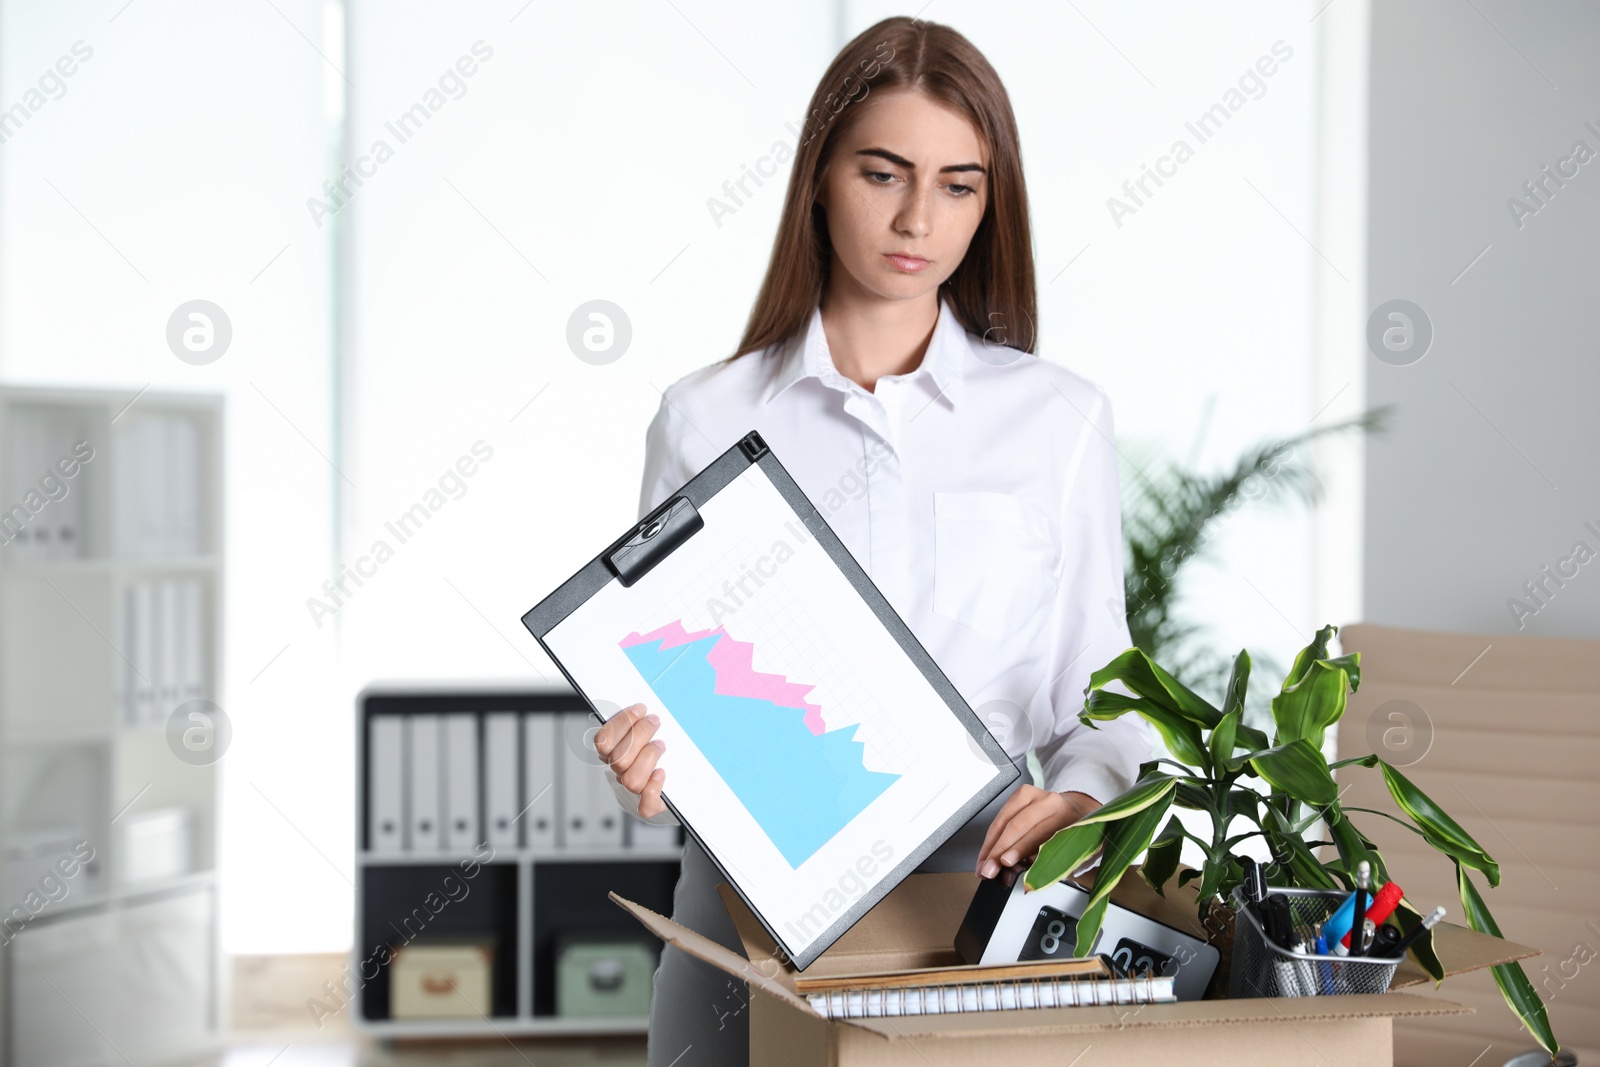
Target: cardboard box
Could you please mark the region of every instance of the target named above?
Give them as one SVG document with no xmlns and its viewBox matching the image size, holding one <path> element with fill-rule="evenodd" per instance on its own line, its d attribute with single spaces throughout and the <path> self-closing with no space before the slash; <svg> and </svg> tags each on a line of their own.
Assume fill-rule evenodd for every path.
<svg viewBox="0 0 1600 1067">
<path fill-rule="evenodd" d="M 390 1018 L 397 1019 L 479 1018 L 491 1013 L 493 946 L 487 942 L 440 942 L 428 944 L 413 943 L 396 950 L 390 969 Z"/>
<path fill-rule="evenodd" d="M 613 892 L 610 897 L 665 941 L 745 982 L 760 995 L 750 997 L 750 1063 L 755 1067 L 965 1067 L 1021 1056 L 1079 1067 L 1167 1062 L 1189 1065 L 1256 1063 L 1315 1063 L 1344 1067 L 1384 1067 L 1393 1063 L 1392 1019 L 1405 1016 L 1469 1014 L 1471 1010 L 1446 1001 L 1393 992 L 1384 995 L 1200 1001 L 1120 1007 L 1085 1007 L 829 1021 L 796 992 L 794 969 L 730 886 L 719 887 L 743 943 L 743 956 Z M 805 971 L 806 977 L 838 977 L 890 969 L 960 965 L 952 941 L 979 879 L 974 873 L 956 872 L 911 875 Z M 1452 974 L 1534 954 L 1535 950 L 1442 923 L 1438 952 Z M 1165 898 L 1156 894 L 1131 870 L 1112 899 L 1172 925 L 1202 933 L 1194 907 L 1194 889 L 1169 886 Z M 1409 961 L 1396 975 L 1396 986 L 1429 979 Z"/>
</svg>

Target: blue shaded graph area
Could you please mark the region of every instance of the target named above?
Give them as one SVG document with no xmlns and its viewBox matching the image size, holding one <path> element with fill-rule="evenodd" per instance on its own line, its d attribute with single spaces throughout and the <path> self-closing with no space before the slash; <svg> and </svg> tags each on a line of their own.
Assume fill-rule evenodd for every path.
<svg viewBox="0 0 1600 1067">
<path fill-rule="evenodd" d="M 862 761 L 863 744 L 854 738 L 856 725 L 816 734 L 804 722 L 805 710 L 754 697 L 717 693 L 717 669 L 708 657 L 725 634 L 714 634 L 666 648 L 662 639 L 647 640 L 622 649 L 659 698 L 793 868 L 802 864 L 901 776 L 867 770 Z"/>
</svg>

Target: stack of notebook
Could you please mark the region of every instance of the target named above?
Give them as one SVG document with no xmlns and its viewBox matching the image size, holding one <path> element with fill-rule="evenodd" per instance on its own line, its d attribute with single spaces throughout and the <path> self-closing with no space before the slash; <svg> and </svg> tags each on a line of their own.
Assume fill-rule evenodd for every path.
<svg viewBox="0 0 1600 1067">
<path fill-rule="evenodd" d="M 853 1018 L 1079 1006 L 1156 1003 L 1176 1001 L 1172 977 L 1146 975 L 1123 978 L 1117 976 L 1097 957 L 1088 959 L 1042 960 L 995 966 L 968 965 L 808 978 L 797 975 L 795 988 L 825 1018 Z"/>
</svg>

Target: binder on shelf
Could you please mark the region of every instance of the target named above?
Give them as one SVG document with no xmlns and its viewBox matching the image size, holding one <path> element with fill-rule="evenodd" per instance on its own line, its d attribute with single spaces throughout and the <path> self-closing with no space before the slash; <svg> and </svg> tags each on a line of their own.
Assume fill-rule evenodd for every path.
<svg viewBox="0 0 1600 1067">
<path fill-rule="evenodd" d="M 154 584 L 147 580 L 142 580 L 131 584 L 130 649 L 128 653 L 133 675 L 134 706 L 131 720 L 134 725 L 147 725 L 158 719 L 159 680 L 160 674 L 156 645 L 159 621 Z"/>
<path fill-rule="evenodd" d="M 442 849 L 440 772 L 441 766 L 440 738 L 441 726 L 438 715 L 418 714 L 407 717 L 408 735 L 407 741 L 408 757 L 407 800 L 409 830 L 407 846 L 410 852 L 436 852 Z"/>
<path fill-rule="evenodd" d="M 484 716 L 482 759 L 484 780 L 485 836 L 488 843 L 496 849 L 520 847 L 520 828 L 526 820 L 518 818 L 521 808 L 519 784 L 519 726 L 517 713 L 511 712 L 494 712 Z"/>
<path fill-rule="evenodd" d="M 374 715 L 369 721 L 368 780 L 368 848 L 374 853 L 397 854 L 405 850 L 404 780 L 406 767 L 403 717 L 395 715 Z"/>
<path fill-rule="evenodd" d="M 181 583 L 182 638 L 183 642 L 181 688 L 181 700 L 191 700 L 205 697 L 208 690 L 206 682 L 207 671 L 206 636 L 205 588 L 200 578 L 189 578 Z"/>
<path fill-rule="evenodd" d="M 679 834 L 681 827 L 676 825 L 660 825 L 652 824 L 637 818 L 627 818 L 625 821 L 628 828 L 628 847 L 633 850 L 648 851 L 664 851 L 676 848 L 681 844 Z"/>
<path fill-rule="evenodd" d="M 146 417 L 136 421 L 130 429 L 130 469 L 125 480 L 135 487 L 131 499 L 132 512 L 130 525 L 133 541 L 130 547 L 132 554 L 143 556 L 156 556 L 162 554 L 164 528 L 168 505 L 167 496 L 168 481 L 164 467 L 163 426 L 159 417 Z"/>
<path fill-rule="evenodd" d="M 156 595 L 158 623 L 156 654 L 158 669 L 157 685 L 158 693 L 157 720 L 164 720 L 181 702 L 183 665 L 182 602 L 179 581 L 165 578 L 156 585 Z"/>
<path fill-rule="evenodd" d="M 566 849 L 588 849 L 598 840 L 595 806 L 590 802 L 590 777 L 600 773 L 597 769 L 588 765 L 578 754 L 587 725 L 592 720 L 585 713 L 565 712 L 560 714 L 559 737 L 561 846 Z"/>
<path fill-rule="evenodd" d="M 201 551 L 201 509 L 200 505 L 201 475 L 199 426 L 195 418 L 188 416 L 170 416 L 165 419 L 165 468 L 170 479 L 168 499 L 169 508 L 164 525 L 165 554 L 173 555 L 195 555 Z"/>
<path fill-rule="evenodd" d="M 60 495 L 37 517 L 46 533 L 49 557 L 53 559 L 77 558 L 84 554 L 83 543 L 84 492 L 79 484 L 64 477 L 56 464 L 73 455 L 75 442 L 83 439 L 76 418 L 62 412 L 48 420 L 48 436 L 42 439 L 46 445 L 33 478 L 40 480 L 49 477 Z"/>
<path fill-rule="evenodd" d="M 37 476 L 31 470 L 38 433 L 38 420 L 28 412 L 13 411 L 8 419 L 6 444 L 8 463 L 5 491 L 4 515 L 0 515 L 0 532 L 5 539 L 8 563 L 23 564 L 39 559 L 40 554 L 35 547 L 32 517 L 25 504 L 28 493 L 35 490 L 34 480 Z"/>
<path fill-rule="evenodd" d="M 568 848 L 616 850 L 624 847 L 624 815 L 606 778 L 606 772 L 593 748 L 591 734 L 599 726 L 589 714 L 578 712 L 562 714 L 560 743 L 564 756 L 562 763 L 562 814 L 566 836 L 563 843 Z"/>
<path fill-rule="evenodd" d="M 538 850 L 553 850 L 561 843 L 560 810 L 561 787 L 558 777 L 560 715 L 531 713 L 522 716 L 525 778 L 520 822 L 524 829 L 527 848 Z"/>
<path fill-rule="evenodd" d="M 479 808 L 480 793 L 478 715 L 459 713 L 443 716 L 444 762 L 444 848 L 453 853 L 471 852 L 484 839 L 480 829 Z"/>
<path fill-rule="evenodd" d="M 148 415 L 132 420 L 119 441 L 125 462 L 120 465 L 116 508 L 124 552 L 135 557 L 198 555 L 202 547 L 202 470 L 199 420 L 189 415 Z"/>
<path fill-rule="evenodd" d="M 591 765 L 584 768 L 589 809 L 594 823 L 592 843 L 596 846 L 610 850 L 622 850 L 625 846 L 625 815 L 607 781 L 604 768 Z"/>
<path fill-rule="evenodd" d="M 112 610 L 114 620 L 115 646 L 118 654 L 112 668 L 113 680 L 113 714 L 125 726 L 135 725 L 136 701 L 136 677 L 131 664 L 134 653 L 133 640 L 133 598 L 131 586 L 119 585 L 114 589 Z"/>
</svg>

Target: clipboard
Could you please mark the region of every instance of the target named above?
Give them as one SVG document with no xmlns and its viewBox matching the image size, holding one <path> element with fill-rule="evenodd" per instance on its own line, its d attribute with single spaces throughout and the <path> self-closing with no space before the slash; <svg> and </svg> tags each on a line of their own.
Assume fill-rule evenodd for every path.
<svg viewBox="0 0 1600 1067">
<path fill-rule="evenodd" d="M 522 622 L 601 722 L 636 702 L 659 715 L 668 780 L 661 797 L 798 970 L 803 970 L 971 818 L 1020 777 L 1013 762 L 756 432 L 751 431 L 522 617 Z"/>
</svg>

